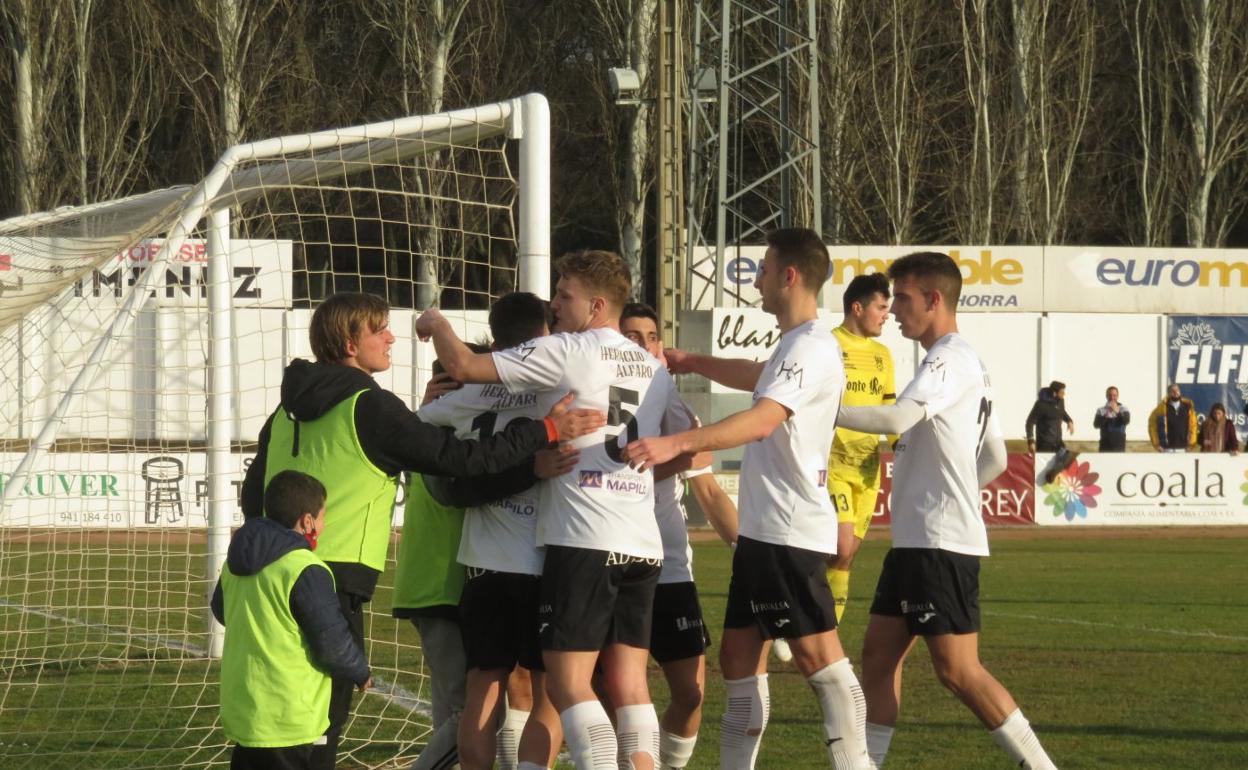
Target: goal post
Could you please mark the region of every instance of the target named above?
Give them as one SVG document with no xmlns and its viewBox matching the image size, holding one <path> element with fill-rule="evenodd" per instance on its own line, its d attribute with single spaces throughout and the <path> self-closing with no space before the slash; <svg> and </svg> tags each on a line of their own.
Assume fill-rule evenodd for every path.
<svg viewBox="0 0 1248 770">
<path fill-rule="evenodd" d="M 239 515 L 237 487 L 264 419 L 278 404 L 282 368 L 295 356 L 308 357 L 306 327 L 311 307 L 333 291 L 364 290 L 387 295 L 400 339 L 410 330 L 419 296 L 433 297 L 466 337 L 476 333 L 492 299 L 516 288 L 548 296 L 550 275 L 550 125 L 545 97 L 532 95 L 473 108 L 265 140 L 232 147 L 199 183 L 83 207 L 62 209 L 0 221 L 0 363 L 10 400 L 0 410 L 0 763 L 18 767 L 50 755 L 98 766 L 153 767 L 222 765 L 229 761 L 216 716 L 215 666 L 223 636 L 205 608 Z M 413 628 L 388 618 L 394 564 L 389 564 L 368 619 L 370 659 L 382 687 L 361 701 L 342 747 L 361 766 L 386 766 L 410 757 L 428 730 L 426 681 Z M 418 345 L 396 345 L 394 368 L 377 379 L 414 406 L 425 377 Z"/>
</svg>

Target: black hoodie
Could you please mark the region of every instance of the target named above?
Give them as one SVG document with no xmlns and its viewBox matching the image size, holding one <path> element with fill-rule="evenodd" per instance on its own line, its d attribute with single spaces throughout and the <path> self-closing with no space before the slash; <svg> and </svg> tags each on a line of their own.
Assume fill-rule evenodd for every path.
<svg viewBox="0 0 1248 770">
<path fill-rule="evenodd" d="M 336 679 L 348 679 L 360 686 L 369 679 L 370 671 L 365 655 L 350 633 L 348 623 L 342 612 L 330 572 L 316 564 L 303 569 L 291 590 L 289 604 L 292 615 L 309 643 L 314 661 L 327 674 Z M 227 563 L 234 576 L 254 575 L 286 554 L 297 549 L 309 547 L 304 536 L 270 518 L 261 517 L 248 520 L 232 537 L 227 554 Z M 218 621 L 224 623 L 224 598 L 221 583 L 219 579 L 211 600 L 211 610 Z"/>
<path fill-rule="evenodd" d="M 334 363 L 315 363 L 296 358 L 285 370 L 281 387 L 281 408 L 297 421 L 312 421 L 361 390 L 365 390 L 355 406 L 355 427 L 364 454 L 376 467 L 391 476 L 407 471 L 452 476 L 476 476 L 496 473 L 527 462 L 548 441 L 545 425 L 540 421 L 511 421 L 504 430 L 482 441 L 456 439 L 453 430 L 425 423 L 394 394 L 380 387 L 367 373 L 353 367 Z M 239 496 L 245 518 L 262 516 L 266 458 L 271 434 L 272 415 L 261 430 L 257 454 L 246 473 Z M 361 564 L 329 562 L 340 591 L 367 599 L 371 598 L 379 572 Z"/>
</svg>

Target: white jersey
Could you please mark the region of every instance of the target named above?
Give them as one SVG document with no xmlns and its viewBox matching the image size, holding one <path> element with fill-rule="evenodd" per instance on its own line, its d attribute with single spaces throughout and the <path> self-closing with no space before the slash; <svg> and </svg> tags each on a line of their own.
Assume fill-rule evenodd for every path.
<svg viewBox="0 0 1248 770">
<path fill-rule="evenodd" d="M 654 487 L 652 471 L 636 472 L 623 459 L 622 448 L 638 438 L 682 431 L 692 426 L 692 415 L 679 397 L 673 380 L 659 361 L 614 329 L 599 328 L 579 333 L 562 333 L 536 339 L 492 356 L 501 381 L 510 391 L 543 390 L 556 399 L 571 391 L 577 394 L 570 408 L 588 408 L 607 412 L 607 426 L 570 442 L 581 451 L 575 470 L 543 484 L 537 534 L 538 543 L 608 551 L 649 559 L 661 559 L 663 551 L 654 508 Z"/>
<path fill-rule="evenodd" d="M 708 467 L 680 473 L 655 483 L 655 514 L 658 522 L 663 548 L 663 563 L 658 583 L 663 584 L 693 582 L 692 563 L 692 551 L 689 541 L 687 525 L 687 514 L 682 502 L 685 481 L 689 478 L 710 473 L 712 468 Z"/>
<path fill-rule="evenodd" d="M 753 394 L 754 402 L 766 397 L 782 405 L 792 414 L 765 439 L 746 445 L 740 473 L 740 534 L 755 540 L 832 554 L 836 551 L 837 517 L 827 491 L 827 463 L 845 379 L 841 350 L 831 332 L 815 319 L 786 331 L 765 365 Z"/>
<path fill-rule="evenodd" d="M 893 547 L 942 549 L 963 554 L 985 556 L 989 554 L 986 532 L 982 518 L 977 471 L 978 453 L 985 440 L 1002 436 L 997 417 L 993 412 L 993 394 L 986 368 L 964 337 L 952 332 L 939 339 L 927 353 L 916 375 L 898 398 L 917 402 L 924 407 L 925 417 L 901 436 L 896 447 L 890 504 Z"/>
<path fill-rule="evenodd" d="M 544 556 L 536 541 L 537 510 L 540 496 L 540 484 L 529 489 L 486 505 L 469 508 L 466 512 L 457 560 L 463 565 L 498 571 L 534 575 L 541 573 Z M 459 438 L 484 439 L 503 429 L 515 418 L 524 417 L 540 420 L 547 414 L 555 397 L 534 393 L 514 393 L 498 384 L 486 385 L 467 385 L 419 408 L 418 417 L 431 424 L 453 428 Z"/>
</svg>

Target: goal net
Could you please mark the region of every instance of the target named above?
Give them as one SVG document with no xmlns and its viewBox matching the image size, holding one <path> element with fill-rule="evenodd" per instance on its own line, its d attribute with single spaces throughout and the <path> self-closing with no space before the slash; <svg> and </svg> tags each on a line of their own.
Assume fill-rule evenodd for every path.
<svg viewBox="0 0 1248 770">
<path fill-rule="evenodd" d="M 220 729 L 218 678 L 221 635 L 207 608 L 232 528 L 243 523 L 237 492 L 266 416 L 278 405 L 283 367 L 295 357 L 311 358 L 307 326 L 315 304 L 336 291 L 366 291 L 389 298 L 396 335 L 392 368 L 376 379 L 415 407 L 431 363 L 411 332 L 417 308 L 438 303 L 468 339 L 480 336 L 491 299 L 518 288 L 545 295 L 549 285 L 549 127 L 545 99 L 533 95 L 477 108 L 255 142 L 230 149 L 198 184 L 82 207 L 0 221 L 0 500 L 0 766 L 164 768 L 226 766 L 230 747 Z M 367 617 L 368 654 L 378 687 L 357 699 L 339 758 L 345 767 L 407 766 L 430 733 L 429 688 L 414 628 L 390 616 L 395 569 L 394 548 Z M 403 503 L 396 501 L 396 541 Z"/>
</svg>

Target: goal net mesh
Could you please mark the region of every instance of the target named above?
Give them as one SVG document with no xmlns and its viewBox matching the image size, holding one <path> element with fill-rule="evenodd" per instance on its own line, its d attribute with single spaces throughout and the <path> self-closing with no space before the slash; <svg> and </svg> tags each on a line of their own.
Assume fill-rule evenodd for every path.
<svg viewBox="0 0 1248 770">
<path fill-rule="evenodd" d="M 480 325 L 466 321 L 517 285 L 517 142 L 507 138 L 518 102 L 471 110 L 260 142 L 224 161 L 200 184 L 0 222 L 0 470 L 0 766 L 168 768 L 226 766 L 230 749 L 220 727 L 218 677 L 207 606 L 218 573 L 206 546 L 212 511 L 223 511 L 231 527 L 243 523 L 236 494 L 267 415 L 278 405 L 283 368 L 295 357 L 311 358 L 306 329 L 315 304 L 336 291 L 365 291 L 389 298 L 396 335 L 392 368 L 375 378 L 415 408 L 428 375 L 411 332 L 415 308 L 437 303 L 471 335 Z M 391 617 L 395 547 L 366 617 L 367 650 L 378 687 L 357 700 L 339 755 L 344 767 L 406 767 L 430 733 L 429 685 L 414 627 Z M 206 211 L 229 208 L 228 239 L 231 349 L 230 413 L 209 413 L 211 239 Z M 229 421 L 228 494 L 208 476 L 208 443 L 214 418 Z M 403 502 L 396 501 L 396 538 Z"/>
</svg>

